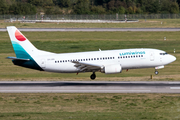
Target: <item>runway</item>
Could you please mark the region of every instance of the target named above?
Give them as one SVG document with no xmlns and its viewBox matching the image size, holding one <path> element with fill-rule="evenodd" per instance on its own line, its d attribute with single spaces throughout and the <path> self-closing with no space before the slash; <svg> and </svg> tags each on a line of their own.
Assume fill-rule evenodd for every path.
<svg viewBox="0 0 180 120">
<path fill-rule="evenodd" d="M 81 31 L 92 32 L 97 31 L 101 32 L 106 31 L 112 31 L 110 32 L 115 31 L 157 31 L 155 32 L 160 31 L 180 31 L 180 28 L 17 28 L 21 31 L 28 31 L 35 32 L 40 31 L 44 32 L 42 31 L 53 32 L 57 31 L 61 32 L 76 31 Z M 0 31 L 7 31 L 6 28 L 0 28 Z"/>
<path fill-rule="evenodd" d="M 87 81 L 89 82 L 83 81 L 79 81 L 73 82 L 75 81 L 71 81 L 55 82 L 57 81 L 52 82 L 44 81 L 46 82 L 36 81 L 25 81 L 11 82 L 3 81 L 1 82 L 0 83 L 0 93 L 180 93 L 180 82 L 156 82 L 152 81 L 150 82 L 145 81 L 143 82 L 117 82 L 97 81 Z"/>
</svg>

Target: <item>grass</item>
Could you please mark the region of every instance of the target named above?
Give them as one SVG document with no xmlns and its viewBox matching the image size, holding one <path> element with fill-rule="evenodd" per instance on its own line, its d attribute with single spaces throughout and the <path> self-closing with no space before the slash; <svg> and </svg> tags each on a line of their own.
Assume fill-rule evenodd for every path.
<svg viewBox="0 0 180 120">
<path fill-rule="evenodd" d="M 180 45 L 179 47 L 180 41 L 177 39 L 180 38 L 180 32 L 22 32 L 37 48 L 48 51 L 60 53 L 72 52 L 89 51 L 97 51 L 100 47 L 102 50 L 113 49 L 136 48 L 155 48 L 164 50 L 171 54 L 175 55 L 178 59 L 173 63 L 168 65 L 163 69 L 159 70 L 160 74 L 158 76 L 154 76 L 154 80 L 161 81 L 165 80 L 166 81 L 172 81 L 179 80 L 180 77 L 179 74 L 180 69 L 179 68 L 180 63 L 178 60 L 180 57 Z M 15 56 L 7 32 L 0 32 L 1 37 L 0 40 L 0 72 L 1 80 L 67 80 L 84 80 L 82 81 L 90 80 L 89 77 L 91 73 L 83 73 L 78 75 L 74 74 L 76 73 L 70 74 L 50 73 L 37 71 L 16 66 L 14 66 L 10 60 L 4 59 L 8 56 Z M 146 69 L 130 70 L 126 73 L 124 70 L 122 74 L 118 74 L 106 75 L 101 73 L 97 73 L 97 80 L 102 80 L 125 81 L 136 81 L 140 80 L 141 81 L 150 80 L 150 75 L 154 73 L 154 68 L 150 69 Z M 168 37 L 166 41 L 163 40 L 164 36 Z M 173 53 L 174 49 L 176 49 L 176 54 Z"/>
<path fill-rule="evenodd" d="M 66 119 L 81 120 L 90 120 L 94 119 L 101 120 L 109 119 L 118 120 L 120 119 L 125 120 L 130 119 L 128 120 L 150 119 L 148 120 L 157 119 L 164 119 L 162 120 L 169 119 L 180 119 L 179 111 L 180 109 L 180 98 L 178 94 L 57 94 L 53 93 L 49 94 L 39 94 L 41 93 L 33 94 L 20 94 L 0 93 L 0 120 L 15 119 L 38 119 L 36 120 L 45 119 L 47 120 L 52 119 L 58 119 L 62 120 Z"/>
<path fill-rule="evenodd" d="M 109 119 L 118 120 L 137 120 L 141 119 L 154 120 L 159 120 L 180 119 L 179 110 L 180 112 L 180 98 L 178 94 L 82 94 L 66 94 L 52 93 L 48 94 L 36 93 L 34 94 L 30 93 L 26 94 L 8 93 L 0 93 L 0 120 L 17 119 L 25 119 L 23 120 L 34 119 L 38 120 L 43 119 L 49 120 L 52 119 L 68 120 L 66 119 L 81 120 L 111 120 Z M 163 70 L 159 70 L 160 74 L 152 79 L 156 81 L 174 81 L 180 79 L 179 73 L 180 71 L 179 67 L 180 63 L 178 59 L 180 59 L 179 48 L 179 40 L 180 36 L 179 32 L 22 32 L 37 48 L 49 51 L 62 53 L 63 52 L 72 52 L 96 50 L 100 48 L 103 50 L 108 49 L 115 49 L 143 47 L 163 49 L 177 57 L 177 59 L 173 64 L 167 65 Z M 13 65 L 10 60 L 4 58 L 8 56 L 14 56 L 13 50 L 7 32 L 0 32 L 0 80 L 11 80 L 15 81 L 28 80 L 58 80 L 56 81 L 65 80 L 65 81 L 72 80 L 80 80 L 84 81 L 89 80 L 89 75 L 92 73 L 84 73 L 77 76 L 74 74 L 62 74 L 41 72 L 19 67 Z M 154 69 L 140 69 L 136 70 L 130 70 L 121 74 L 105 75 L 101 73 L 97 73 L 97 80 L 110 81 L 151 81 L 150 76 L 154 71 Z M 124 27 L 131 27 L 132 24 L 79 24 L 65 24 L 63 23 L 59 26 L 66 27 L 88 27 L 96 27 L 100 26 L 105 27 L 117 27 L 125 25 Z M 0 23 L 0 27 L 4 27 L 8 25 L 17 25 L 18 28 L 23 26 L 28 27 L 50 27 L 48 26 L 56 27 L 60 27 L 53 23 L 49 24 L 32 24 L 26 23 L 24 26 L 23 23 Z M 179 23 L 173 20 L 174 23 L 167 22 L 166 27 L 178 27 Z M 150 27 L 156 27 L 156 24 L 152 23 L 152 25 L 148 23 Z M 132 25 L 136 27 L 143 27 L 147 22 L 144 25 Z M 174 47 L 176 50 L 176 54 L 173 54 Z M 157 21 L 157 28 L 159 24 L 161 21 Z M 168 37 L 166 41 L 163 40 L 164 37 Z"/>
<path fill-rule="evenodd" d="M 140 19 L 139 22 L 135 23 L 21 23 L 19 22 L 7 23 L 1 20 L 0 23 L 0 28 L 5 28 L 7 26 L 15 26 L 19 28 L 179 28 L 180 26 L 180 24 L 179 19 L 148 19 L 145 21 L 144 19 Z"/>
<path fill-rule="evenodd" d="M 57 53 L 68 52 L 90 51 L 95 51 L 101 48 L 102 50 L 113 49 L 137 48 L 154 48 L 166 50 L 168 52 L 172 53 L 175 48 L 178 53 L 179 48 L 180 48 L 179 44 L 180 32 L 23 32 L 23 33 L 37 48 L 53 52 L 59 52 Z M 9 36 L 8 36 L 7 32 L 2 32 L 0 33 L 1 37 L 0 42 L 1 42 L 0 47 L 3 49 L 0 49 L 1 54 L 2 53 L 9 53 L 13 52 L 13 50 L 10 44 Z M 168 40 L 164 41 L 164 37 L 168 38 L 166 39 Z M 91 47 L 86 47 L 89 46 Z"/>
</svg>

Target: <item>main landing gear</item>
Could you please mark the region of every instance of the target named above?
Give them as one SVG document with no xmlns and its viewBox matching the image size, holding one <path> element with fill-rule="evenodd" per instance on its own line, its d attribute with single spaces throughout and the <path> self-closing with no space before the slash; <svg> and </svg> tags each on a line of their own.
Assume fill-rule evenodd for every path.
<svg viewBox="0 0 180 120">
<path fill-rule="evenodd" d="M 94 71 L 93 73 L 90 77 L 93 81 L 96 77 L 96 76 Z"/>
<path fill-rule="evenodd" d="M 159 72 L 156 70 L 155 69 L 155 73 L 157 76 Z"/>
</svg>

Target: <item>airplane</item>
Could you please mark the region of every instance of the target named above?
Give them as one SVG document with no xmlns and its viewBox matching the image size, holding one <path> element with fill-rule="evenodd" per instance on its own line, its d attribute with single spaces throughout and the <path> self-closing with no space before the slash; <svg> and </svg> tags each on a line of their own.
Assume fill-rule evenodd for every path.
<svg viewBox="0 0 180 120">
<path fill-rule="evenodd" d="M 85 52 L 65 53 L 61 53 L 59 54 L 45 51 L 37 49 L 15 26 L 8 26 L 7 29 L 16 57 L 7 57 L 7 59 L 11 59 L 14 64 L 15 65 L 33 69 L 42 71 L 62 73 L 75 73 L 92 72 L 92 75 L 90 77 L 93 81 L 96 77 L 96 76 L 95 72 L 99 72 L 107 74 L 111 74 L 120 73 L 124 70 L 132 69 L 147 68 L 155 68 L 155 73 L 157 76 L 158 72 L 159 74 L 158 69 L 164 68 L 164 66 L 175 61 L 177 59 L 174 56 L 169 54 L 162 50 L 146 48 L 125 49 L 111 50 L 104 50 Z"/>
</svg>

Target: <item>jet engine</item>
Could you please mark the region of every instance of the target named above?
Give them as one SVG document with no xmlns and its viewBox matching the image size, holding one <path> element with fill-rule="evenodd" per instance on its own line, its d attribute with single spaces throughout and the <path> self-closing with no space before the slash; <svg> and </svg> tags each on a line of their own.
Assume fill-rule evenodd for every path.
<svg viewBox="0 0 180 120">
<path fill-rule="evenodd" d="M 101 72 L 106 74 L 110 74 L 121 73 L 122 69 L 123 68 L 119 65 L 121 64 L 114 64 L 112 65 L 102 66 L 101 68 Z"/>
</svg>

